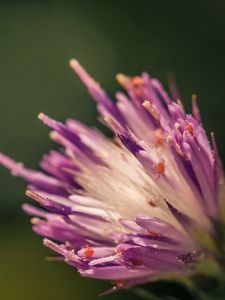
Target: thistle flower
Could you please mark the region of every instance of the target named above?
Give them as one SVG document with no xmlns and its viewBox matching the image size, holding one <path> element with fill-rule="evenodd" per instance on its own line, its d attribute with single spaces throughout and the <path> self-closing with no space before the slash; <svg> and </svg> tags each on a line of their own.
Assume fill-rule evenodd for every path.
<svg viewBox="0 0 225 300">
<path fill-rule="evenodd" d="M 33 171 L 1 154 L 0 163 L 12 171 L 13 175 L 21 177 L 29 184 L 26 194 L 38 202 L 38 206 L 24 204 L 23 208 L 32 218 L 33 230 L 44 238 L 44 244 L 56 252 L 70 265 L 74 267 L 84 276 L 115 281 L 114 290 L 128 287 L 172 274 L 191 274 L 203 256 L 220 257 L 216 237 L 216 225 L 221 223 L 220 199 L 223 186 L 223 172 L 213 136 L 211 146 L 202 125 L 195 97 L 192 104 L 192 115 L 186 114 L 180 100 L 174 84 L 170 84 L 170 95 L 164 90 L 159 81 L 144 73 L 140 76 L 130 77 L 118 73 L 117 79 L 127 93 L 116 92 L 116 102 L 111 101 L 109 97 L 76 60 L 71 60 L 70 65 L 84 83 L 95 100 L 103 122 L 114 132 L 114 139 L 109 139 L 96 130 L 88 127 L 75 120 L 70 119 L 63 123 L 56 121 L 41 113 L 38 118 L 53 130 L 50 137 L 63 147 L 58 151 L 52 151 L 44 156 L 40 164 L 42 171 Z"/>
</svg>

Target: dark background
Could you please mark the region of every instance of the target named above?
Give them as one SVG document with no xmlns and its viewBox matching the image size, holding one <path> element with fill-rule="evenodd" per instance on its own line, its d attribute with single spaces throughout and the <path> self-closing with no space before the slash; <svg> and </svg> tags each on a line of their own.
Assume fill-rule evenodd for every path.
<svg viewBox="0 0 225 300">
<path fill-rule="evenodd" d="M 42 111 L 59 120 L 74 117 L 90 125 L 97 125 L 95 106 L 86 90 L 68 66 L 68 60 L 73 57 L 77 58 L 112 95 L 119 87 L 115 80 L 115 73 L 136 74 L 145 69 L 165 84 L 168 72 L 175 73 L 185 106 L 189 112 L 191 93 L 197 93 L 203 121 L 208 132 L 215 131 L 223 161 L 225 161 L 225 131 L 224 120 L 225 98 L 225 1 L 149 1 L 95 1 L 65 1 L 0 1 L 0 150 L 29 166 L 37 168 L 39 159 L 44 152 L 55 146 L 48 138 L 48 130 L 36 118 L 37 114 Z M 81 278 L 75 270 L 61 263 L 46 262 L 44 258 L 52 252 L 42 246 L 41 238 L 32 233 L 29 222 L 29 218 L 22 213 L 20 207 L 23 202 L 28 200 L 24 197 L 25 183 L 13 177 L 1 167 L 0 172 L 0 208 L 0 299 L 6 300 L 29 299 L 37 300 L 82 299 L 97 299 L 99 293 L 105 290 L 108 284 L 98 281 Z M 113 299 L 124 299 L 130 295 L 125 291 L 109 297 Z"/>
</svg>

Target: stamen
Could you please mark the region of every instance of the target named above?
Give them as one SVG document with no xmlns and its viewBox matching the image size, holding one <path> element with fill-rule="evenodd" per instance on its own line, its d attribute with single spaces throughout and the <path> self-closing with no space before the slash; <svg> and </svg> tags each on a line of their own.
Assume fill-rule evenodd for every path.
<svg viewBox="0 0 225 300">
<path fill-rule="evenodd" d="M 119 250 L 117 246 L 115 249 L 116 250 L 114 250 L 118 259 L 122 259 L 123 258 L 120 248 Z"/>
<path fill-rule="evenodd" d="M 193 251 L 186 254 L 180 255 L 177 258 L 185 264 L 189 264 L 189 265 L 196 261 L 198 259 L 199 255 L 199 253 L 195 251 Z"/>
<path fill-rule="evenodd" d="M 194 116 L 196 119 L 197 120 L 201 123 L 201 118 L 197 102 L 197 95 L 193 94 L 192 97 L 192 112 Z"/>
<path fill-rule="evenodd" d="M 123 86 L 125 86 L 129 81 L 129 77 L 123 74 L 119 73 L 116 75 L 116 79 L 119 83 L 120 84 Z"/>
<path fill-rule="evenodd" d="M 192 94 L 192 102 L 196 103 L 197 101 L 197 95 L 196 94 Z"/>
<path fill-rule="evenodd" d="M 183 110 L 183 105 L 181 101 L 182 100 L 177 99 L 177 103 Z"/>
<path fill-rule="evenodd" d="M 62 256 L 50 256 L 46 257 L 46 259 L 47 261 L 51 261 L 55 262 L 56 261 L 60 261 L 60 262 L 64 260 Z"/>
<path fill-rule="evenodd" d="M 79 66 L 79 62 L 75 59 L 70 59 L 69 61 L 69 65 L 73 68 L 75 69 L 77 66 L 78 64 Z"/>
<path fill-rule="evenodd" d="M 154 118 L 157 120 L 161 119 L 160 118 L 160 115 L 154 108 L 150 102 L 151 101 L 145 100 L 142 104 L 145 109 L 148 110 L 153 117 Z"/>
<path fill-rule="evenodd" d="M 38 114 L 38 119 L 43 120 L 45 118 L 45 114 L 41 112 L 41 113 Z"/>
<path fill-rule="evenodd" d="M 71 243 L 68 241 L 65 242 L 65 247 L 67 248 L 71 247 Z"/>
<path fill-rule="evenodd" d="M 167 142 L 173 145 L 174 146 L 176 150 L 179 155 L 183 155 L 183 153 L 180 146 L 176 141 L 172 135 L 173 134 L 168 134 L 167 138 Z"/>
<path fill-rule="evenodd" d="M 101 89 L 99 85 L 88 73 L 79 62 L 75 59 L 71 59 L 69 62 L 69 63 L 71 67 L 74 71 L 80 78 L 83 82 L 88 88 L 91 87 L 97 89 Z"/>
<path fill-rule="evenodd" d="M 111 129 L 117 133 L 121 133 L 122 130 L 118 123 L 110 116 L 106 116 L 105 118 L 104 116 L 104 120 Z"/>
<path fill-rule="evenodd" d="M 72 250 L 68 251 L 65 258 L 65 262 L 69 262 L 73 260 L 75 256 L 75 253 L 73 248 Z"/>
<path fill-rule="evenodd" d="M 36 217 L 33 217 L 33 219 L 32 217 L 30 221 L 32 225 L 37 225 L 40 221 L 40 219 Z"/>
</svg>

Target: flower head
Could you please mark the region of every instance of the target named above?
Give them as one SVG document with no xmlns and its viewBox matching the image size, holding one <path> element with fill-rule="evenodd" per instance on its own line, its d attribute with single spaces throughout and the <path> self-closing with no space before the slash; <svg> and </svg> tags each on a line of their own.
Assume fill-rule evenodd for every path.
<svg viewBox="0 0 225 300">
<path fill-rule="evenodd" d="M 202 125 L 195 97 L 193 97 L 192 115 L 187 115 L 180 101 L 174 83 L 170 84 L 171 96 L 164 90 L 159 81 L 144 73 L 140 76 L 130 77 L 118 73 L 117 79 L 127 93 L 116 92 L 116 102 L 112 101 L 102 88 L 90 76 L 76 60 L 71 60 L 70 65 L 81 79 L 95 100 L 103 122 L 114 132 L 115 138 L 108 139 L 95 129 L 89 128 L 77 121 L 70 119 L 63 123 L 58 122 L 41 113 L 38 118 L 52 129 L 51 138 L 63 147 L 58 151 L 52 151 L 44 156 L 40 164 L 43 171 L 33 171 L 1 154 L 0 163 L 12 171 L 13 175 L 22 177 L 28 184 L 27 195 L 37 201 L 38 207 L 26 203 L 23 208 L 32 218 L 33 230 L 44 237 L 44 244 L 62 256 L 68 264 L 76 268 L 83 276 L 113 280 L 115 284 L 114 290 L 144 282 L 173 273 L 188 273 L 210 249 L 195 236 L 196 231 L 204 232 L 213 239 L 215 235 L 215 223 L 220 222 L 220 197 L 223 184 L 223 174 L 214 139 L 211 146 Z"/>
</svg>

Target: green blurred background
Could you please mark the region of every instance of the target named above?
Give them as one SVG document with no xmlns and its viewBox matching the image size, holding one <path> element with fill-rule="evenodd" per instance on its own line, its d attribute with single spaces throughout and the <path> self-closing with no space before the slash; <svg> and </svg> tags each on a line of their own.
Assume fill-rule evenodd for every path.
<svg viewBox="0 0 225 300">
<path fill-rule="evenodd" d="M 77 58 L 112 95 L 119 87 L 114 79 L 116 73 L 138 74 L 142 69 L 148 71 L 165 84 L 168 72 L 175 72 L 185 106 L 189 111 L 191 94 L 197 93 L 203 120 L 208 132 L 215 131 L 223 161 L 225 161 L 225 131 L 224 120 L 225 98 L 225 1 L 212 0 L 208 1 L 115 1 L 87 1 L 83 0 L 73 1 L 9 1 L 0 1 L 0 102 L 1 106 L 0 129 L 0 150 L 31 167 L 38 167 L 38 162 L 42 154 L 55 146 L 48 138 L 48 130 L 35 118 L 40 111 L 60 120 L 71 117 L 81 120 L 90 125 L 98 125 L 94 103 L 78 79 L 69 68 L 68 60 L 73 57 Z M 6 300 L 23 299 L 53 300 L 64 299 L 97 299 L 99 293 L 105 290 L 108 285 L 103 282 L 81 278 L 75 270 L 61 263 L 47 262 L 43 259 L 51 253 L 42 246 L 41 238 L 34 235 L 31 230 L 28 217 L 21 212 L 20 206 L 26 199 L 24 195 L 25 186 L 23 182 L 14 178 L 1 167 L 0 172 L 1 193 L 0 224 L 0 299 Z M 126 292 L 121 292 L 110 297 L 114 299 L 137 298 Z"/>
</svg>

